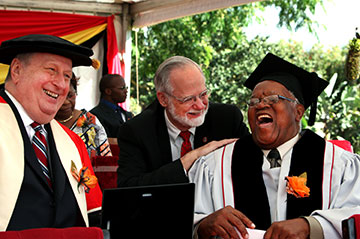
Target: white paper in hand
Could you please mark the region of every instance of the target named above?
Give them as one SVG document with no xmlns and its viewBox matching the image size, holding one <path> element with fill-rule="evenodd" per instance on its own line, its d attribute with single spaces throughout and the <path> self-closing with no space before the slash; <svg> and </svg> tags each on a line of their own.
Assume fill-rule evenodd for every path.
<svg viewBox="0 0 360 239">
<path fill-rule="evenodd" d="M 252 229 L 247 228 L 248 233 L 249 235 L 249 239 L 263 239 L 265 232 L 264 230 Z M 239 230 L 236 230 L 241 239 L 243 239 L 243 238 L 238 231 Z"/>
</svg>

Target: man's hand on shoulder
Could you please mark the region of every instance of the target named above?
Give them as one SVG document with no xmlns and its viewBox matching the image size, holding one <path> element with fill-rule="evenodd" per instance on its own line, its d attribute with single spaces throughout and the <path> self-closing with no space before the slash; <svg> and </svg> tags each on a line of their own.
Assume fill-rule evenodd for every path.
<svg viewBox="0 0 360 239">
<path fill-rule="evenodd" d="M 246 227 L 254 229 L 255 227 L 251 220 L 247 218 L 244 214 L 230 206 L 226 206 L 226 207 L 219 210 L 213 213 L 206 217 L 200 222 L 197 233 L 199 239 L 212 238 L 210 237 L 218 236 L 224 239 L 229 239 L 231 238 L 238 239 L 240 238 L 235 228 L 239 231 L 243 238 L 248 238 L 248 234 L 246 230 Z"/>
<path fill-rule="evenodd" d="M 238 139 L 222 139 L 224 140 L 216 141 L 212 141 L 203 146 L 193 150 L 189 152 L 182 157 L 180 159 L 184 169 L 188 172 L 189 170 L 195 161 L 202 156 L 206 155 L 220 147 L 233 142 L 237 140 Z"/>
</svg>

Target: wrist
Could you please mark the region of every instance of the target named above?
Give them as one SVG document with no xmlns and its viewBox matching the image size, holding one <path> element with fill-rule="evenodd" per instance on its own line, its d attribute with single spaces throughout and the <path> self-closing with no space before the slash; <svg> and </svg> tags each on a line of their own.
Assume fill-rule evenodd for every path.
<svg viewBox="0 0 360 239">
<path fill-rule="evenodd" d="M 193 150 L 189 152 L 180 158 L 180 160 L 182 164 L 184 169 L 187 171 L 190 169 L 197 157 L 196 156 L 196 150 Z"/>
</svg>

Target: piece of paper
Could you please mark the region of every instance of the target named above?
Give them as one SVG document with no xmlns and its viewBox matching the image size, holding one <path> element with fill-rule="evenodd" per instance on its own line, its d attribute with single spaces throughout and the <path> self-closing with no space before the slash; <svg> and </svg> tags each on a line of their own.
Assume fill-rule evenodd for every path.
<svg viewBox="0 0 360 239">
<path fill-rule="evenodd" d="M 252 229 L 247 228 L 247 230 L 249 234 L 249 239 L 263 239 L 265 232 L 264 230 Z M 239 235 L 241 239 L 243 239 L 243 238 L 238 231 L 237 232 Z"/>
</svg>

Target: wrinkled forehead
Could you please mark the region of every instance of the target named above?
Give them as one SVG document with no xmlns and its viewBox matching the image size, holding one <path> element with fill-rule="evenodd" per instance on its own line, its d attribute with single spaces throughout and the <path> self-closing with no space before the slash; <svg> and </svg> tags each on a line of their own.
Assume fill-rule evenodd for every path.
<svg viewBox="0 0 360 239">
<path fill-rule="evenodd" d="M 282 84 L 276 81 L 270 80 L 265 80 L 256 84 L 252 92 L 252 95 L 262 94 L 263 95 L 280 94 L 284 94 L 288 95 L 292 92 L 288 89 Z"/>
</svg>

